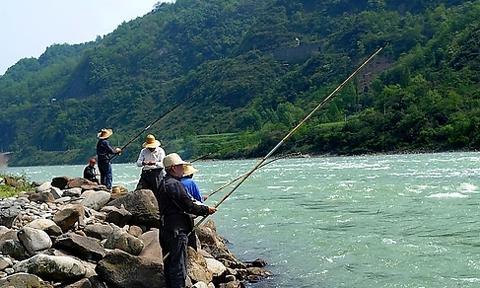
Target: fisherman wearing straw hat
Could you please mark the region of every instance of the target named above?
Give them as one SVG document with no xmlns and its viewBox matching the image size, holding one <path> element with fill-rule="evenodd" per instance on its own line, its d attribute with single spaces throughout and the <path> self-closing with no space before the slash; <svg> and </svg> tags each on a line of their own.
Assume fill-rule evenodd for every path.
<svg viewBox="0 0 480 288">
<path fill-rule="evenodd" d="M 111 157 L 112 156 L 121 152 L 121 148 L 113 148 L 110 144 L 108 140 L 107 140 L 113 133 L 112 129 L 108 129 L 104 128 L 99 131 L 97 135 L 98 140 L 96 148 L 97 152 L 98 166 L 100 174 L 100 182 L 107 187 L 110 191 L 112 187 L 112 169 L 110 161 Z"/>
<path fill-rule="evenodd" d="M 160 228 L 160 242 L 163 254 L 168 256 L 164 258 L 164 270 L 167 287 L 172 288 L 182 288 L 186 287 L 185 283 L 187 272 L 187 250 L 188 234 L 193 230 L 193 219 L 191 214 L 199 216 L 206 216 L 216 212 L 217 208 L 196 204 L 188 194 L 179 180 L 184 175 L 183 166 L 190 164 L 182 160 L 180 156 L 175 153 L 170 153 L 162 160 L 167 174 L 166 174 L 157 193 L 154 192 L 158 202 L 161 219 Z"/>
<path fill-rule="evenodd" d="M 140 153 L 136 163 L 138 167 L 142 167 L 142 171 L 140 179 L 137 185 L 135 190 L 144 189 L 149 189 L 153 191 L 156 191 L 160 185 L 161 180 L 165 174 L 163 170 L 163 160 L 165 156 L 165 152 L 160 146 L 160 142 L 155 139 L 154 135 L 148 134 L 143 144 L 143 148 Z"/>
</svg>

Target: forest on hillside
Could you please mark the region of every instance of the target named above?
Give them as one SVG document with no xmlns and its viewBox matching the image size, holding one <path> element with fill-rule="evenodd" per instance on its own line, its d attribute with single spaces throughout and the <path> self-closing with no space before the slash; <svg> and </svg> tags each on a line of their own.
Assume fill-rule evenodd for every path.
<svg viewBox="0 0 480 288">
<path fill-rule="evenodd" d="M 119 25 L 115 31 L 94 41 L 77 45 L 53 44 L 38 58 L 22 59 L 0 77 L 0 101 L 4 104 L 0 114 L 0 151 L 14 151 L 10 165 L 32 165 L 82 163 L 95 154 L 96 132 L 103 127 L 113 127 L 112 144 L 121 146 L 155 119 L 179 103 L 183 104 L 149 130 L 161 140 L 167 152 L 179 151 L 186 159 L 208 154 L 216 158 L 261 157 L 364 60 L 379 47 L 384 47 L 383 52 L 331 102 L 286 143 L 281 152 L 297 152 L 319 154 L 351 154 L 423 151 L 476 150 L 480 144 L 480 1 L 435 0 L 425 1 L 371 0 L 331 0 L 321 1 L 299 0 L 178 0 L 173 4 L 157 4 L 151 12 L 141 18 Z M 134 160 L 143 141 L 142 136 L 117 159 L 124 162 Z"/>
</svg>

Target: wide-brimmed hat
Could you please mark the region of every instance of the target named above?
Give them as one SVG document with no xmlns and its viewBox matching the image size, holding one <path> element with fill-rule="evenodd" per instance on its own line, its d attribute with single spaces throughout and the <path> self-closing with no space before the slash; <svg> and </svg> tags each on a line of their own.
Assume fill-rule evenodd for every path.
<svg viewBox="0 0 480 288">
<path fill-rule="evenodd" d="M 164 159 L 163 160 L 163 164 L 165 168 L 168 168 L 172 166 L 181 165 L 188 165 L 191 163 L 186 162 L 183 160 L 181 158 L 177 153 L 172 153 L 167 155 L 166 155 Z"/>
<path fill-rule="evenodd" d="M 113 133 L 113 130 L 111 129 L 104 128 L 100 130 L 97 135 L 97 138 L 102 139 L 106 139 L 110 137 Z"/>
<path fill-rule="evenodd" d="M 185 164 L 183 168 L 183 176 L 186 176 L 194 174 L 198 172 L 199 171 L 195 168 L 194 168 L 192 164 Z"/>
<path fill-rule="evenodd" d="M 155 139 L 154 135 L 150 134 L 146 136 L 146 139 L 144 143 L 143 142 L 143 147 L 146 148 L 156 148 L 160 146 L 161 145 L 159 141 Z"/>
</svg>

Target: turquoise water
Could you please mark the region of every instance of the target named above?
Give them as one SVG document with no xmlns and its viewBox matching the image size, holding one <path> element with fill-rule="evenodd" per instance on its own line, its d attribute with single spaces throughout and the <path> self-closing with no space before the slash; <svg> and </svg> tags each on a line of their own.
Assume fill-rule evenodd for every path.
<svg viewBox="0 0 480 288">
<path fill-rule="evenodd" d="M 242 260 L 252 260 L 259 257 L 264 258 L 275 276 L 253 287 L 434 287 L 480 287 L 480 231 L 479 218 L 480 153 L 441 153 L 434 154 L 345 157 L 329 157 L 281 160 L 273 163 L 254 174 L 221 207 L 214 217 L 220 233 L 230 240 L 232 249 Z M 196 179 L 205 194 L 253 167 L 255 160 L 236 161 L 210 161 L 194 163 L 200 171 Z M 43 181 L 59 175 L 76 176 L 82 174 L 83 166 L 8 168 L 10 172 L 27 174 L 32 180 Z M 132 164 L 114 165 L 114 182 L 133 189 L 140 171 Z M 221 197 L 220 193 L 207 202 L 213 203 Z"/>
</svg>

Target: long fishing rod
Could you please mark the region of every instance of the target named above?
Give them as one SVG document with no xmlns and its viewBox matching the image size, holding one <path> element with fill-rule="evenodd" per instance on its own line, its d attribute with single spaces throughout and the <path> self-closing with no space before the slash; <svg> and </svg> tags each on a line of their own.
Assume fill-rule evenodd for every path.
<svg viewBox="0 0 480 288">
<path fill-rule="evenodd" d="M 232 189 L 232 190 L 223 197 L 214 207 L 217 208 L 224 202 L 250 177 L 274 152 L 304 124 L 315 112 L 321 108 L 353 78 L 365 66 L 383 50 L 384 47 L 380 48 L 374 53 L 366 60 L 347 78 L 338 86 L 308 114 L 301 121 L 269 152 L 252 168 L 248 171 Z M 202 217 L 194 226 L 192 230 L 188 235 L 188 236 L 200 226 L 210 215 Z M 167 253 L 163 258 L 163 262 L 168 257 L 170 253 Z"/>
<path fill-rule="evenodd" d="M 205 196 L 210 197 L 214 195 L 220 191 L 234 183 L 247 175 L 247 173 L 245 173 L 233 179 L 227 183 L 221 186 Z M 294 154 L 290 154 L 283 156 L 277 157 L 279 158 L 272 159 L 264 163 L 260 166 L 259 165 L 259 169 L 264 167 L 276 161 L 287 158 L 294 157 L 300 155 L 300 153 L 292 153 Z"/>
<path fill-rule="evenodd" d="M 127 147 L 134 141 L 139 137 L 146 131 L 148 130 L 154 125 L 169 114 L 184 104 L 188 101 L 193 98 L 193 95 L 192 95 L 188 97 L 183 101 L 179 103 L 161 115 L 144 128 L 137 134 L 132 138 L 125 144 L 120 148 L 122 151 Z M 115 154 L 109 159 L 112 160 L 120 154 Z"/>
<path fill-rule="evenodd" d="M 315 112 L 321 108 L 341 90 L 352 78 L 356 76 L 361 69 L 365 66 L 383 50 L 384 47 L 380 48 L 374 53 L 366 60 L 347 78 L 338 86 L 308 114 L 301 121 L 269 152 L 250 170 L 240 180 L 232 189 L 232 190 L 223 197 L 214 207 L 217 208 L 237 190 L 265 161 L 289 138 L 309 119 L 312 117 Z M 207 219 L 209 215 L 204 217 L 199 221 L 198 221 L 194 227 L 194 229 L 203 223 Z"/>
</svg>

